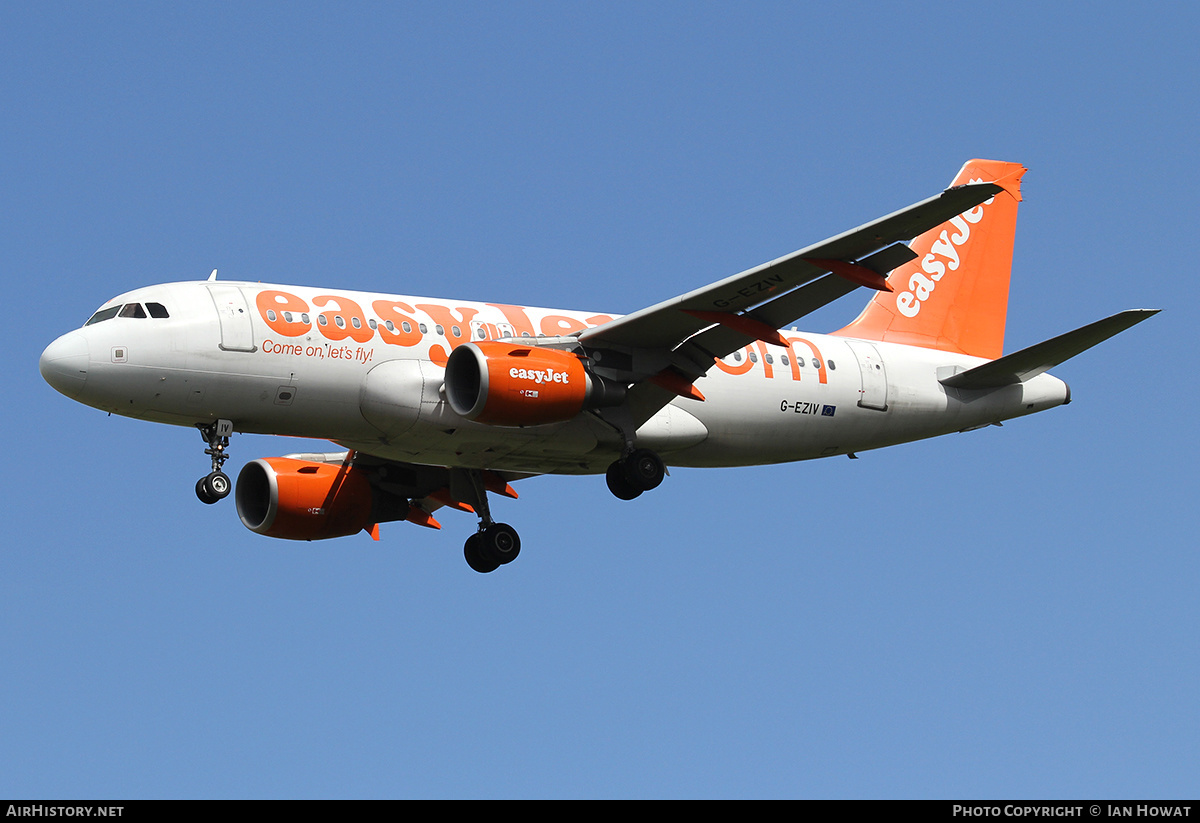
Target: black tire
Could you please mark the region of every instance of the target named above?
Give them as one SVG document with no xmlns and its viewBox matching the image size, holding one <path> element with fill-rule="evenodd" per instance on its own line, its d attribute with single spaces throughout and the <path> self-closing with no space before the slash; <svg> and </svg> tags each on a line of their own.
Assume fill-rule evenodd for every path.
<svg viewBox="0 0 1200 823">
<path fill-rule="evenodd" d="M 632 487 L 641 491 L 651 490 L 660 485 L 665 475 L 665 465 L 659 456 L 651 450 L 645 449 L 636 449 L 620 461 L 622 471 L 626 479 Z"/>
<path fill-rule="evenodd" d="M 483 558 L 493 560 L 502 565 L 512 562 L 518 556 L 521 546 L 521 542 L 518 534 L 514 528 L 505 523 L 494 523 L 478 534 L 481 538 L 480 553 Z"/>
<path fill-rule="evenodd" d="M 204 478 L 202 482 L 209 497 L 212 497 L 214 502 L 223 499 L 228 496 L 232 489 L 232 483 L 229 477 L 221 471 L 214 471 Z"/>
<path fill-rule="evenodd" d="M 212 496 L 207 489 L 207 477 L 202 477 L 197 482 L 195 488 L 195 492 L 198 499 L 203 503 L 210 505 L 217 502 L 217 498 Z"/>
<path fill-rule="evenodd" d="M 482 544 L 482 533 L 477 533 L 470 536 L 466 541 L 464 548 L 464 556 L 469 567 L 479 573 L 490 573 L 499 567 L 500 563 L 490 558 L 485 558 L 480 551 Z"/>
<path fill-rule="evenodd" d="M 609 490 L 616 497 L 623 500 L 633 500 L 641 494 L 642 490 L 634 487 L 626 477 L 620 461 L 611 464 L 606 473 L 606 479 Z"/>
</svg>

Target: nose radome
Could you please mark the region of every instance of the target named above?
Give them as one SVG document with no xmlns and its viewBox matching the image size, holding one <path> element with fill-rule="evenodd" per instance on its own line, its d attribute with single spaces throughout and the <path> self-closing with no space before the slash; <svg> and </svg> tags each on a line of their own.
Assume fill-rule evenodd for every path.
<svg viewBox="0 0 1200 823">
<path fill-rule="evenodd" d="M 82 389 L 86 381 L 89 362 L 89 350 L 86 337 L 79 331 L 72 331 L 58 338 L 45 349 L 39 360 L 39 369 L 46 382 L 62 394 L 74 398 Z"/>
</svg>

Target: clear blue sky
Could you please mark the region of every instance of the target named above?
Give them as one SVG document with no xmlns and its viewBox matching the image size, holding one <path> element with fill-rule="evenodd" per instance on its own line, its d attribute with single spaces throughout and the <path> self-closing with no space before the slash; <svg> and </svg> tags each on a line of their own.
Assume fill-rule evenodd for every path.
<svg viewBox="0 0 1200 823">
<path fill-rule="evenodd" d="M 558 3 L 37 3 L 0 9 L 0 248 L 8 302 L 0 612 L 0 796 L 74 797 L 727 797 L 1195 797 L 1200 769 L 1196 333 L 1197 13 L 1193 4 L 866 4 Z M 711 282 L 936 193 L 971 156 L 1028 165 L 1016 247 L 1007 348 L 1022 347 L 1128 307 L 1164 308 L 1162 314 L 1056 370 L 1074 389 L 1072 405 L 982 431 L 842 459 L 758 469 L 675 472 L 660 489 L 628 504 L 611 497 L 600 478 L 535 478 L 495 511 L 523 534 L 521 560 L 489 576 L 469 571 L 460 548 L 474 518 L 447 513 L 441 533 L 402 524 L 383 526 L 383 541 L 275 542 L 243 529 L 231 504 L 201 506 L 192 489 L 207 464 L 196 432 L 106 416 L 56 394 L 37 374 L 39 351 L 114 294 L 154 282 L 221 277 L 625 312 Z M 230 466 L 297 448 L 291 441 L 236 436 Z M 802 324 L 823 332 L 852 319 L 865 299 L 855 294 Z"/>
</svg>

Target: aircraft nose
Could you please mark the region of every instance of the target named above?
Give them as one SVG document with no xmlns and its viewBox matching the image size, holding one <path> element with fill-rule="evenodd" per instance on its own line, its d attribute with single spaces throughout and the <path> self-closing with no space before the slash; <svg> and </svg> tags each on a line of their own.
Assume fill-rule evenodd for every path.
<svg viewBox="0 0 1200 823">
<path fill-rule="evenodd" d="M 59 337 L 46 348 L 39 359 L 39 369 L 46 382 L 59 392 L 74 399 L 82 389 L 86 381 L 89 364 L 89 350 L 86 337 L 80 331 L 76 330 Z"/>
</svg>

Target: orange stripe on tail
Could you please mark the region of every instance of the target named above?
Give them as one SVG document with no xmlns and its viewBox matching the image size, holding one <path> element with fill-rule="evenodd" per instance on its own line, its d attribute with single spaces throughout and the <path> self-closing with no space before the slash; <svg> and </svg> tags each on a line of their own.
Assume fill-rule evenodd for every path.
<svg viewBox="0 0 1200 823">
<path fill-rule="evenodd" d="M 893 271 L 888 280 L 894 292 L 879 292 L 856 320 L 834 334 L 840 336 L 913 345 L 992 359 L 1002 356 L 1012 257 L 1021 179 L 1026 170 L 1021 164 L 976 159 L 966 163 L 951 185 L 993 181 L 1005 190 L 986 202 L 917 237 L 910 245 L 917 258 Z"/>
</svg>

